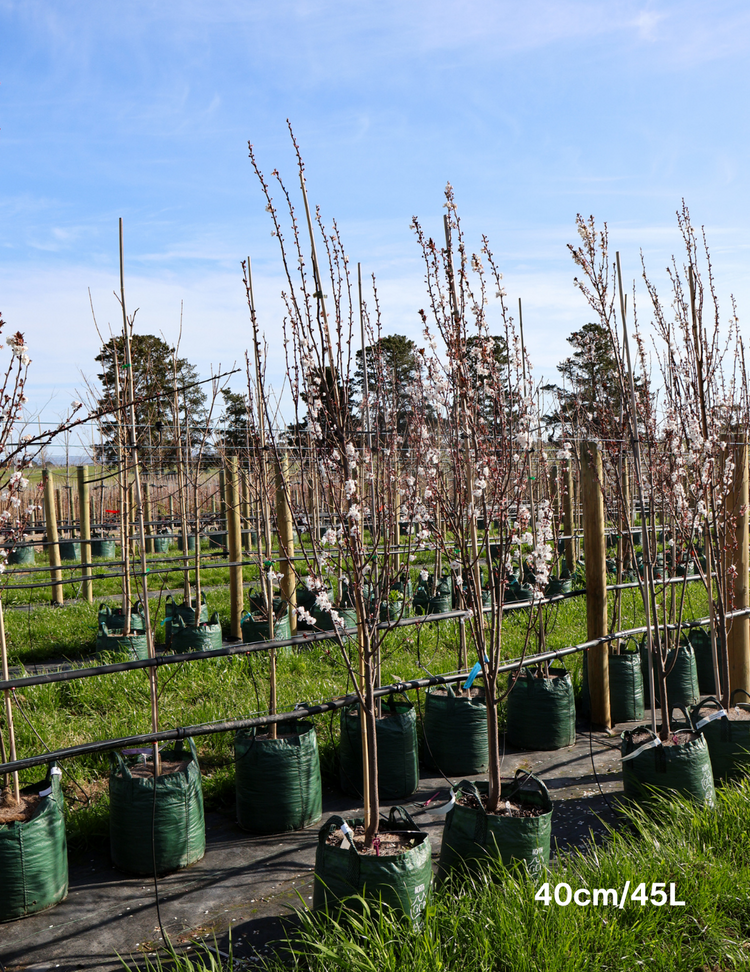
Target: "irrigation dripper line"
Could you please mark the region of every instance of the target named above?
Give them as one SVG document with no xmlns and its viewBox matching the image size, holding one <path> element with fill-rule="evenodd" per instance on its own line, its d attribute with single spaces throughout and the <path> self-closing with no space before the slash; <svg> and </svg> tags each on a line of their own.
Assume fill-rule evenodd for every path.
<svg viewBox="0 0 750 972">
<path fill-rule="evenodd" d="M 317 705 L 288 712 L 239 720 L 221 721 L 114 739 L 97 741 L 66 748 L 42 755 L 0 764 L 0 775 L 64 759 L 110 751 L 116 749 L 242 729 L 294 721 L 349 706 L 359 701 L 355 692 Z M 646 632 L 646 627 L 618 632 L 581 644 L 512 660 L 498 667 L 498 673 L 512 672 L 522 667 L 562 657 L 624 638 L 629 634 Z M 375 698 L 441 684 L 450 684 L 466 678 L 467 672 L 423 679 L 412 679 L 375 689 Z M 731 612 L 726 617 L 750 616 L 750 608 Z M 681 627 L 697 627 L 710 623 L 708 618 L 686 624 Z M 219 653 L 193 653 L 210 657 Z M 0 683 L 0 688 L 11 687 L 11 683 Z M 675 624 L 667 628 L 677 628 Z"/>
<path fill-rule="evenodd" d="M 0 690 L 33 686 L 140 669 L 224 657 L 268 651 L 273 648 L 305 646 L 314 643 L 335 640 L 336 636 L 334 632 L 313 632 L 308 635 L 301 635 L 273 641 L 241 643 L 216 649 L 178 654 L 162 654 L 153 659 L 138 659 L 106 665 L 85 667 L 57 672 L 49 672 L 39 675 L 20 677 L 0 682 Z M 397 622 L 383 622 L 378 625 L 379 630 L 455 619 L 464 616 L 467 612 L 453 611 L 444 613 L 403 619 Z M 346 628 L 345 633 L 349 636 L 356 634 L 356 628 Z"/>
</svg>

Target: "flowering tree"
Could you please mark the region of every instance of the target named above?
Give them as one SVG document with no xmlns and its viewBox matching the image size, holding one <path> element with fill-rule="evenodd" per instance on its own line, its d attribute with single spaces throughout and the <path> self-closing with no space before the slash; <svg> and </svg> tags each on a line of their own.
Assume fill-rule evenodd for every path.
<svg viewBox="0 0 750 972">
<path fill-rule="evenodd" d="M 397 562 L 387 542 L 391 524 L 402 514 L 415 524 L 425 512 L 417 497 L 416 478 L 402 476 L 393 458 L 398 444 L 393 437 L 375 452 L 373 438 L 352 413 L 349 392 L 355 380 L 355 336 L 361 325 L 365 333 L 364 346 L 375 347 L 381 338 L 377 306 L 373 323 L 355 286 L 335 222 L 329 230 L 317 212 L 314 223 L 307 202 L 303 163 L 297 149 L 300 180 L 312 256 L 307 258 L 291 195 L 277 171 L 272 172 L 290 228 L 291 243 L 286 243 L 281 215 L 250 145 L 250 158 L 260 183 L 280 249 L 285 278 L 283 297 L 286 312 L 283 328 L 295 429 L 307 432 L 289 437 L 274 430 L 268 411 L 268 396 L 262 388 L 257 396 L 259 409 L 266 410 L 267 446 L 280 464 L 283 451 L 290 453 L 293 467 L 314 471 L 314 491 L 303 490 L 302 508 L 292 509 L 299 538 L 310 529 L 309 538 L 302 547 L 303 567 L 295 567 L 295 574 L 313 598 L 316 611 L 328 618 L 358 700 L 361 713 L 366 841 L 370 845 L 379 825 L 376 722 L 380 714 L 375 691 L 378 684 L 381 649 L 389 627 L 380 623 L 381 610 L 399 576 Z M 387 373 L 380 355 L 366 365 L 375 385 L 367 391 L 378 408 L 387 409 Z M 356 612 L 357 638 L 348 637 L 341 611 L 342 581 L 346 580 L 347 608 Z M 310 527 L 318 522 L 316 512 L 327 511 L 330 525 L 323 535 Z M 317 621 L 309 606 L 296 607 L 297 618 L 313 626 Z M 390 415 L 376 414 L 371 427 L 393 428 Z M 324 259 L 318 263 L 315 235 L 322 243 Z M 288 480 L 283 486 L 290 499 Z"/>
<path fill-rule="evenodd" d="M 509 313 L 501 275 L 485 236 L 478 254 L 468 251 L 451 187 L 446 188 L 445 247 L 440 247 L 426 235 L 416 217 L 412 224 L 425 260 L 429 311 L 421 311 L 426 345 L 422 352 L 424 365 L 422 438 L 430 443 L 421 471 L 422 498 L 436 518 L 439 512 L 446 532 L 434 532 L 434 541 L 457 550 L 454 568 L 470 614 L 469 626 L 484 680 L 487 705 L 489 753 L 489 812 L 498 810 L 500 794 L 500 753 L 497 702 L 506 694 L 500 683 L 503 619 L 507 582 L 514 568 L 530 570 L 537 591 L 545 590 L 554 556 L 550 499 L 534 496 L 529 489 L 533 450 L 537 447 L 538 423 L 528 361 L 513 317 Z M 488 611 L 482 574 L 482 561 L 492 565 Z M 428 411 L 437 416 L 437 433 L 431 429 L 425 418 Z M 449 459 L 451 477 L 440 473 L 441 457 Z M 494 298 L 495 313 L 490 312 L 490 300 Z"/>
<path fill-rule="evenodd" d="M 604 439 L 605 479 L 615 487 L 630 538 L 632 526 L 621 473 L 622 443 L 627 440 L 643 522 L 643 574 L 639 577 L 649 631 L 648 638 L 662 710 L 662 737 L 669 735 L 669 711 L 666 686 L 668 650 L 679 643 L 684 610 L 688 562 L 698 543 L 706 550 L 705 566 L 700 566 L 710 605 L 717 681 L 728 693 L 728 664 L 726 648 L 727 594 L 731 587 L 727 552 L 734 543 L 734 511 L 727 511 L 726 502 L 732 488 L 733 460 L 729 443 L 747 423 L 748 410 L 741 342 L 734 304 L 727 334 L 722 337 L 719 307 L 708 249 L 703 238 L 702 262 L 697 236 L 684 206 L 677 219 L 685 247 L 686 261 L 681 267 L 674 258 L 668 271 L 672 286 L 672 315 L 668 314 L 644 266 L 643 275 L 654 312 L 654 350 L 660 373 L 659 397 L 649 382 L 645 341 L 639 329 L 633 300 L 634 333 L 641 384 L 634 381 L 627 340 L 619 333 L 618 318 L 624 329 L 625 303 L 622 283 L 609 256 L 607 227 L 597 231 L 593 218 L 576 220 L 582 243 L 569 249 L 582 275 L 575 281 L 608 334 L 623 411 L 618 417 L 602 400 L 596 410 L 596 436 Z M 685 580 L 679 593 L 658 583 L 657 559 L 674 570 L 681 554 L 686 558 Z M 656 515 L 662 519 L 664 549 L 660 556 L 657 543 Z M 579 432 L 593 434 L 584 415 L 579 416 Z M 699 263 L 703 262 L 708 283 L 704 286 Z"/>
</svg>

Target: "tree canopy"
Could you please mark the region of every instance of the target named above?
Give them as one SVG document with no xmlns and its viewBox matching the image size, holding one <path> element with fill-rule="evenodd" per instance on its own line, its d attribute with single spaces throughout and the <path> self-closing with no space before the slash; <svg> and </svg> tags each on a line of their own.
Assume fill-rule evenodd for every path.
<svg viewBox="0 0 750 972">
<path fill-rule="evenodd" d="M 174 358 L 173 349 L 158 336 L 138 333 L 131 338 L 131 354 L 139 454 L 144 467 L 151 470 L 163 470 L 174 466 L 178 455 L 175 428 L 174 381 L 176 371 L 176 378 L 182 449 L 189 441 L 191 453 L 204 435 L 206 394 L 198 381 L 197 369 L 185 358 Z M 118 378 L 121 403 L 125 401 L 126 379 L 124 338 L 120 335 L 112 338 L 104 345 L 95 359 L 103 369 L 98 375 L 103 391 L 96 404 L 103 409 L 113 409 L 117 400 Z M 101 441 L 95 448 L 96 460 L 105 464 L 116 464 L 118 460 L 118 431 L 117 416 L 114 412 L 101 421 Z"/>
</svg>

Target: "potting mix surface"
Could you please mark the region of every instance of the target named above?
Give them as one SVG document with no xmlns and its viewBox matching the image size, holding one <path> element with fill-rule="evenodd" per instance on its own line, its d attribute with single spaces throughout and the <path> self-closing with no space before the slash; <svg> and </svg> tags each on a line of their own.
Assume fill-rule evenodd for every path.
<svg viewBox="0 0 750 972">
<path fill-rule="evenodd" d="M 33 818 L 41 802 L 39 797 L 35 794 L 20 794 L 20 802 L 16 803 L 11 789 L 5 789 L 0 797 L 0 824 L 6 824 L 14 822 L 25 822 Z"/>
</svg>

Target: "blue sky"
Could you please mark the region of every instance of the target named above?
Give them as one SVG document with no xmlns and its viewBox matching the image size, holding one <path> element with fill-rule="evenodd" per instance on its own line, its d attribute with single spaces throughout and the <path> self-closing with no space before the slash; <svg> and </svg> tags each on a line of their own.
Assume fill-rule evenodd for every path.
<svg viewBox="0 0 750 972">
<path fill-rule="evenodd" d="M 90 287 L 100 326 L 117 325 L 117 217 L 124 217 L 129 303 L 142 330 L 175 339 L 184 302 L 183 352 L 204 371 L 241 360 L 250 340 L 239 263 L 249 253 L 253 259 L 260 317 L 270 343 L 269 373 L 279 383 L 279 262 L 267 215 L 247 157 L 248 139 L 267 173 L 276 167 L 293 183 L 294 162 L 284 120 L 290 117 L 303 151 L 311 200 L 337 220 L 351 260 L 379 278 L 386 331 L 418 335 L 417 309 L 424 303 L 421 259 L 408 223 L 415 214 L 434 235 L 441 231 L 443 187 L 452 182 L 470 242 L 486 232 L 503 268 L 509 298 L 523 297 L 525 330 L 537 377 L 554 377 L 555 365 L 567 353 L 566 336 L 590 317 L 572 284 L 573 268 L 564 244 L 574 241 L 576 212 L 606 220 L 627 275 L 637 276 L 640 248 L 657 278 L 679 245 L 674 214 L 685 196 L 695 221 L 707 227 L 726 316 L 730 290 L 738 297 L 741 322 L 750 306 L 748 129 L 750 6 L 737 2 L 535 1 L 524 3 L 449 0 L 349 1 L 134 0 L 118 5 L 70 0 L 0 0 L 0 309 L 11 327 L 26 333 L 32 359 L 31 403 L 48 418 L 61 414 L 94 367 L 98 344 L 89 308 Z"/>
</svg>

